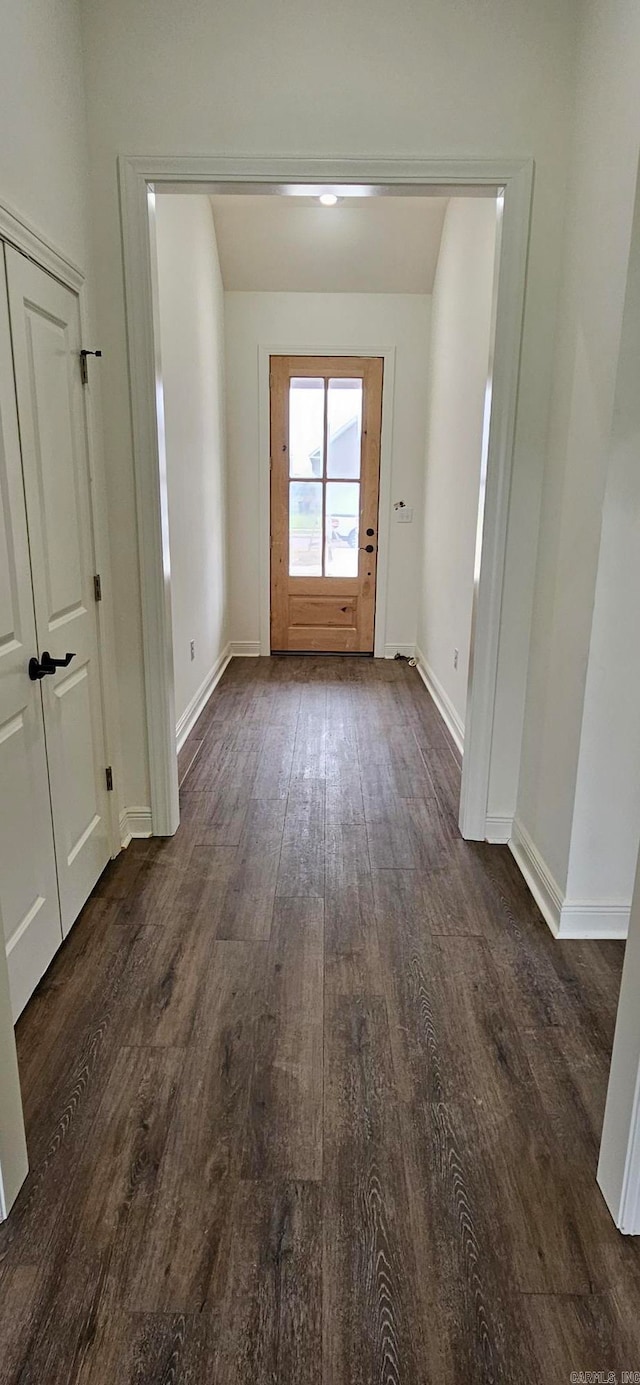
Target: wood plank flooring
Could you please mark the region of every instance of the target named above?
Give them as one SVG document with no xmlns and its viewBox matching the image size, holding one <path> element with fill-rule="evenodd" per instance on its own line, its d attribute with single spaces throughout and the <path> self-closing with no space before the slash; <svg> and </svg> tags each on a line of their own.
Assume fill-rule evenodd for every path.
<svg viewBox="0 0 640 1385">
<path fill-rule="evenodd" d="M 594 1181 L 622 958 L 622 944 L 554 942 L 506 849 L 462 843 L 456 825 L 460 770 L 454 749 L 415 670 L 388 661 L 292 657 L 233 661 L 180 755 L 182 825 L 173 840 L 134 842 L 108 869 L 17 1026 L 32 1172 L 0 1237 L 0 1381 L 28 1385 L 350 1385 L 561 1385 L 573 1371 L 640 1370 L 640 1245 L 617 1234 Z"/>
</svg>

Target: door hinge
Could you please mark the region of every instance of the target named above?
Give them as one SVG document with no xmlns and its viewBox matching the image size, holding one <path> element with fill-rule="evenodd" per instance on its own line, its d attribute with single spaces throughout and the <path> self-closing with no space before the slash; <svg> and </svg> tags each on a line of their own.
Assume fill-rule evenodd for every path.
<svg viewBox="0 0 640 1385">
<path fill-rule="evenodd" d="M 95 574 L 93 579 L 94 587 L 94 598 L 96 602 L 100 602 L 102 598 L 101 579 L 100 574 Z"/>
<path fill-rule="evenodd" d="M 108 766 L 105 770 L 105 774 L 107 791 L 113 791 L 113 776 L 112 767 Z"/>
<path fill-rule="evenodd" d="M 91 355 L 100 358 L 102 354 L 101 350 L 93 350 L 81 349 L 79 355 L 80 359 L 81 379 L 83 385 L 87 385 L 88 383 L 87 357 Z"/>
</svg>

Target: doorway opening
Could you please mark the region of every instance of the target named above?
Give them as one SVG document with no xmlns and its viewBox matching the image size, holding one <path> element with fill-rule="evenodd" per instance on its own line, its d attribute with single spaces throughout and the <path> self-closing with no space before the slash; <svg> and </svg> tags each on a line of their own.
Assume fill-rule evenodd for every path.
<svg viewBox="0 0 640 1385">
<path fill-rule="evenodd" d="M 383 362 L 380 358 L 270 357 L 271 586 L 271 652 L 373 653 L 377 561 Z"/>
<path fill-rule="evenodd" d="M 228 195 L 278 199 L 292 197 L 377 198 L 492 197 L 497 208 L 499 228 L 494 296 L 492 378 L 487 387 L 486 478 L 480 560 L 476 565 L 473 618 L 474 652 L 470 662 L 460 819 L 463 837 L 483 839 L 489 836 L 491 770 L 502 752 L 496 744 L 494 721 L 509 512 L 509 496 L 531 193 L 531 163 L 422 163 L 317 165 L 312 172 L 294 161 L 267 161 L 248 170 L 240 163 L 211 159 L 193 161 L 177 159 L 121 159 L 125 271 L 132 374 L 132 398 L 143 595 L 143 617 L 153 832 L 172 835 L 179 822 L 170 614 L 171 567 L 167 541 L 166 463 L 158 384 L 161 374 L 153 328 L 157 298 L 152 254 L 157 194 L 192 192 L 222 200 Z M 232 630 L 228 654 L 264 653 L 265 636 L 270 647 L 270 491 L 268 470 L 260 479 L 259 568 L 266 581 L 261 584 L 260 640 L 236 639 Z M 378 534 L 376 626 L 388 612 L 388 555 L 385 551 L 384 517 L 389 514 L 409 523 L 412 507 L 402 494 L 391 494 L 390 479 L 384 475 L 385 442 L 383 436 Z M 264 455 L 264 415 L 269 416 L 268 357 L 293 353 L 291 340 L 262 339 L 258 353 L 261 400 L 260 451 Z M 511 760 L 501 773 L 501 793 L 515 798 L 517 779 L 517 737 L 510 736 Z M 525 667 L 511 668 L 504 691 L 518 717 Z M 387 342 L 372 354 L 384 356 L 384 389 L 389 385 L 388 358 L 394 355 Z M 393 531 L 400 556 L 410 547 L 409 531 Z M 349 530 L 343 539 L 339 514 L 335 550 L 349 548 Z M 255 564 L 255 545 L 245 544 L 243 550 Z M 412 579 L 405 577 L 404 590 L 413 598 Z M 240 542 L 237 525 L 230 538 L 234 547 Z M 325 354 L 334 354 L 331 342 L 324 341 Z M 324 564 L 327 550 L 325 533 L 321 546 Z M 379 596 L 386 583 L 387 600 L 382 604 Z M 382 652 L 391 658 L 388 640 Z M 294 351 L 304 350 L 298 339 Z"/>
</svg>

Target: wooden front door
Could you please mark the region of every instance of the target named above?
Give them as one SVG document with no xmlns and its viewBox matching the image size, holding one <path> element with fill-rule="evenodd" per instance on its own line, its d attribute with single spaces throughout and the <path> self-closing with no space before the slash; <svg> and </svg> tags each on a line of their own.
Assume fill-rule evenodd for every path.
<svg viewBox="0 0 640 1385">
<path fill-rule="evenodd" d="M 383 362 L 381 358 L 271 356 L 270 365 L 271 477 L 271 646 L 274 651 L 373 653 L 376 579 Z"/>
</svg>

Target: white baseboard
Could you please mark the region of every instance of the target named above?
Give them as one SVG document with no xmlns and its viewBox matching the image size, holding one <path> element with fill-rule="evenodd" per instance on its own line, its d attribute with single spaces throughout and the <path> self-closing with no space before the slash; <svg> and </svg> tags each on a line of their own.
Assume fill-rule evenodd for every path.
<svg viewBox="0 0 640 1385">
<path fill-rule="evenodd" d="M 187 707 L 179 719 L 176 728 L 176 738 L 177 752 L 181 749 L 202 712 L 232 657 L 232 647 L 228 642 L 213 666 L 192 698 Z"/>
<path fill-rule="evenodd" d="M 604 902 L 574 901 L 566 901 L 562 907 L 558 937 L 562 939 L 614 939 L 623 940 L 627 938 L 630 914 L 630 905 Z"/>
<path fill-rule="evenodd" d="M 409 658 L 414 658 L 416 654 L 415 644 L 391 644 L 387 643 L 384 647 L 384 659 L 394 659 L 396 654 L 399 653 Z"/>
<path fill-rule="evenodd" d="M 486 819 L 486 827 L 485 838 L 487 842 L 494 844 L 506 844 L 510 841 L 513 831 L 513 818 L 510 816 L 488 815 Z"/>
<path fill-rule="evenodd" d="M 543 860 L 525 828 L 518 821 L 514 820 L 512 837 L 509 843 L 510 850 L 533 896 L 554 936 L 558 936 L 560 927 L 560 917 L 563 901 L 562 892 Z"/>
<path fill-rule="evenodd" d="M 123 809 L 120 814 L 120 834 L 122 847 L 126 849 L 132 838 L 149 838 L 152 834 L 152 816 L 150 807 L 134 807 L 127 809 Z"/>
<path fill-rule="evenodd" d="M 462 755 L 464 747 L 464 726 L 444 689 L 428 664 L 422 651 L 416 646 L 415 651 L 415 656 L 417 660 L 417 669 L 453 739 Z"/>
<path fill-rule="evenodd" d="M 625 939 L 627 935 L 631 904 L 567 900 L 525 828 L 515 819 L 509 847 L 552 933 L 559 939 Z"/>
<path fill-rule="evenodd" d="M 259 657 L 261 652 L 260 640 L 255 641 L 231 641 L 229 648 L 231 657 Z"/>
</svg>

